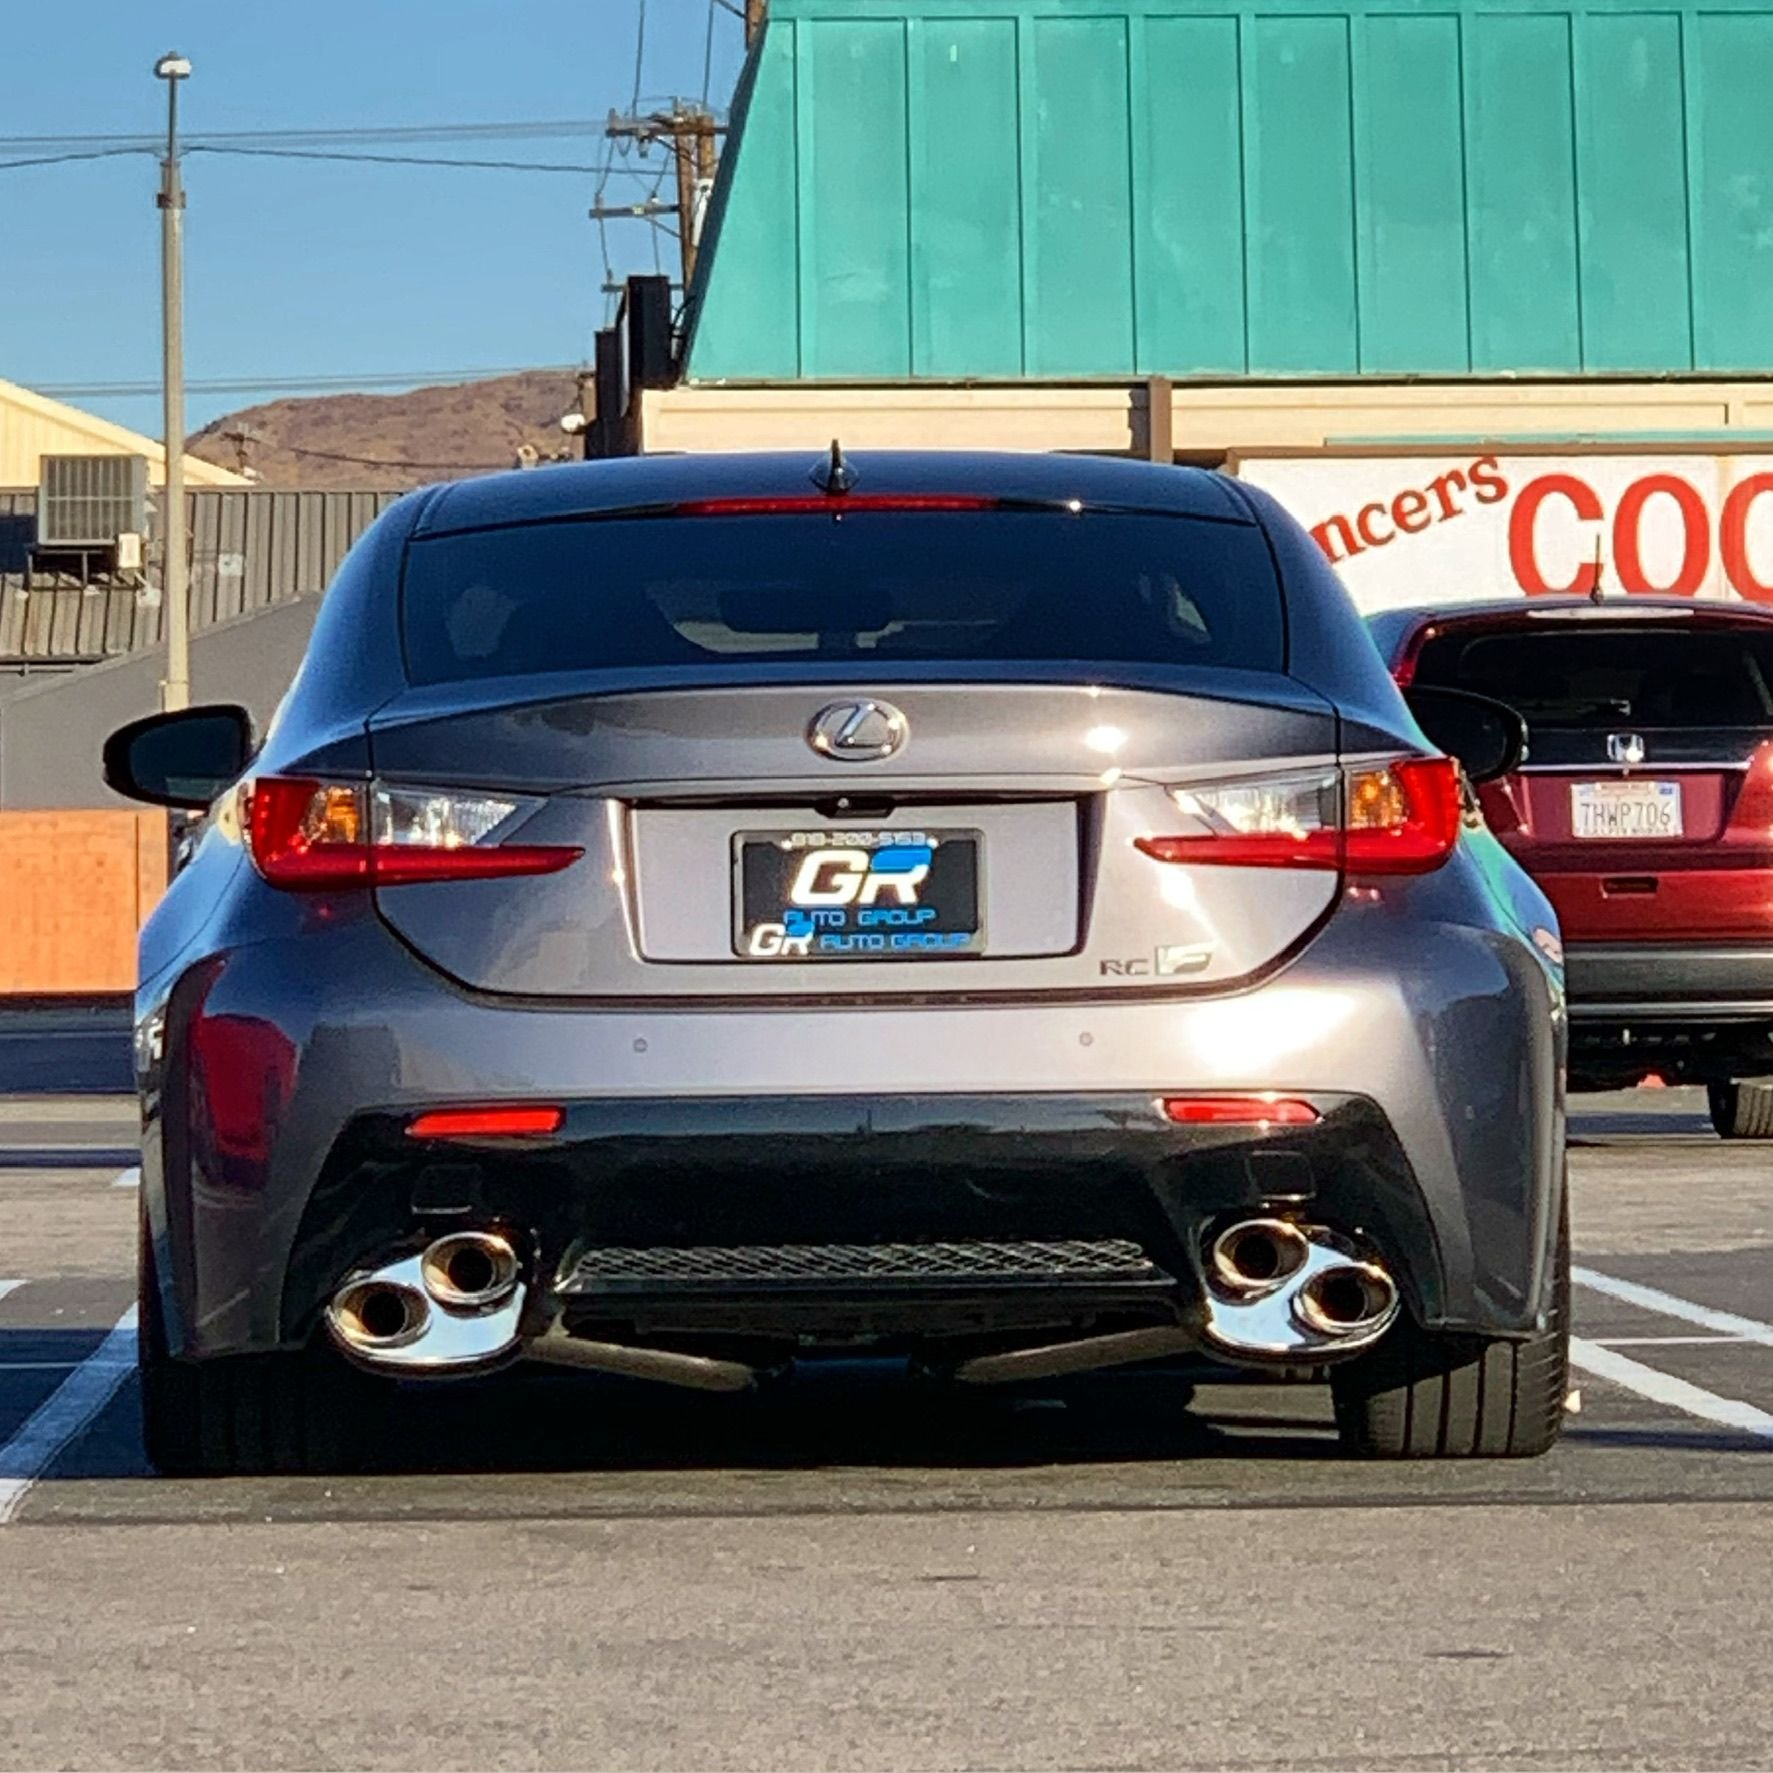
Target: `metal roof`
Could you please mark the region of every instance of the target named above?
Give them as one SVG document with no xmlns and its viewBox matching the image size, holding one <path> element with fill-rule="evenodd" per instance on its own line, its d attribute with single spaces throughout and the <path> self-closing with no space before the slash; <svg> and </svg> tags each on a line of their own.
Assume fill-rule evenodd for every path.
<svg viewBox="0 0 1773 1773">
<path fill-rule="evenodd" d="M 272 604 L 322 592 L 351 544 L 398 493 L 204 489 L 188 493 L 192 627 L 194 631 Z M 22 556 L 35 515 L 35 491 L 0 491 L 0 664 L 86 662 L 152 647 L 161 639 L 161 612 L 134 589 L 39 583 L 27 598 Z"/>
<path fill-rule="evenodd" d="M 1266 377 L 1766 372 L 1773 363 L 1773 104 L 1773 4 L 1758 0 L 1033 0 L 772 0 L 769 24 L 745 71 L 694 289 L 688 371 L 695 381 L 1123 378 L 1134 375 Z"/>
</svg>

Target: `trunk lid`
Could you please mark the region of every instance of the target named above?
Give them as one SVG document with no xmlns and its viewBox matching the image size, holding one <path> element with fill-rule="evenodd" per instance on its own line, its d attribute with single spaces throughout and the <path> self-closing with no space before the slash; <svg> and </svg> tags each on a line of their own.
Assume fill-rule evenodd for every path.
<svg viewBox="0 0 1773 1773">
<path fill-rule="evenodd" d="M 859 685 L 852 675 L 775 667 L 770 682 L 621 684 L 597 678 L 475 682 L 412 690 L 382 711 L 371 726 L 373 769 L 385 781 L 512 792 L 533 803 L 520 841 L 582 846 L 583 859 L 556 876 L 387 888 L 377 893 L 381 913 L 429 962 L 476 989 L 528 997 L 664 1000 L 928 995 L 1222 984 L 1246 977 L 1290 950 L 1331 908 L 1339 885 L 1333 872 L 1175 866 L 1139 854 L 1133 840 L 1175 822 L 1171 785 L 1334 767 L 1337 724 L 1327 704 L 1276 672 L 1173 671 L 1168 689 L 987 677 L 958 683 L 933 672 Z M 826 711 L 870 706 L 904 724 L 891 754 L 848 763 L 819 752 L 811 739 Z M 814 909 L 844 909 L 843 930 L 819 926 L 823 957 L 754 941 L 795 880 Z M 940 890 L 935 930 L 918 923 L 929 895 L 906 887 L 908 869 Z M 830 948 L 830 934 L 846 934 L 856 946 Z"/>
</svg>

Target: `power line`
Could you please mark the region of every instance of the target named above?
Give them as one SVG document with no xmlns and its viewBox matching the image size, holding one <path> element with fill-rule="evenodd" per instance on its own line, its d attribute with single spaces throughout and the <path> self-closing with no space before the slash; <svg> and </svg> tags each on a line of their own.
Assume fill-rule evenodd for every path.
<svg viewBox="0 0 1773 1773">
<path fill-rule="evenodd" d="M 559 163 L 394 154 L 318 149 L 228 146 L 192 144 L 187 151 L 214 155 L 411 166 L 438 167 L 595 176 L 631 170 L 606 163 Z"/>
<path fill-rule="evenodd" d="M 509 460 L 493 463 L 453 462 L 426 462 L 365 457 L 284 443 L 269 446 L 294 455 L 371 467 L 433 471 L 487 472 L 508 468 L 511 464 Z"/>
<path fill-rule="evenodd" d="M 129 155 L 156 152 L 152 147 L 128 147 L 122 148 L 92 149 L 54 153 L 12 160 L 0 161 L 0 170 L 50 166 Z"/>
<path fill-rule="evenodd" d="M 351 126 L 329 129 L 263 129 L 195 132 L 185 139 L 186 146 L 195 144 L 313 146 L 345 145 L 358 142 L 411 143 L 464 140 L 596 138 L 603 132 L 601 123 L 581 119 L 564 121 L 534 121 L 385 126 Z M 141 132 L 87 133 L 45 135 L 0 135 L 0 152 L 55 152 L 93 148 L 163 148 L 163 136 Z"/>
<path fill-rule="evenodd" d="M 524 375 L 575 375 L 581 366 L 557 364 L 496 368 L 473 368 L 419 372 L 381 372 L 358 375 L 341 374 L 254 378 L 221 378 L 187 381 L 187 392 L 206 394 L 244 394 L 260 392 L 316 392 L 419 388 Z M 103 381 L 32 385 L 32 391 L 46 397 L 62 399 L 143 397 L 160 392 L 159 381 Z"/>
</svg>

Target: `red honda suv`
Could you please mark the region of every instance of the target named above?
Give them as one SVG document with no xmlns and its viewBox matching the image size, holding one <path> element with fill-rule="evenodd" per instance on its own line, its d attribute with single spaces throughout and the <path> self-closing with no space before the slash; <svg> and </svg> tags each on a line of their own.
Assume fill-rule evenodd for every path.
<svg viewBox="0 0 1773 1773">
<path fill-rule="evenodd" d="M 1565 944 L 1571 1036 L 1570 1083 L 1575 1090 L 1629 1086 L 1650 1075 L 1708 1086 L 1713 1124 L 1726 1137 L 1773 1138 L 1773 1080 L 1773 1054 L 1773 612 L 1753 606 L 1636 597 L 1604 601 L 1552 598 L 1387 611 L 1368 623 L 1398 682 L 1478 693 L 1513 707 L 1528 724 L 1528 758 L 1515 773 L 1478 789 L 1489 824 L 1557 906 Z"/>
</svg>

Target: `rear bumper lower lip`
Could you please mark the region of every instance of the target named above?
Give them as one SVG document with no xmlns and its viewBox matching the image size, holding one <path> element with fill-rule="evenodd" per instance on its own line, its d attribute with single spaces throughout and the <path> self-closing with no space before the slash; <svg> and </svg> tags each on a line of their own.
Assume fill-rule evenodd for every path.
<svg viewBox="0 0 1773 1773">
<path fill-rule="evenodd" d="M 1736 1021 L 1773 1020 L 1773 944 L 1712 943 L 1565 943 L 1569 1015 L 1574 1023 L 1621 1021 Z"/>
</svg>

